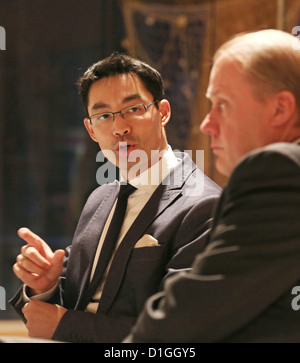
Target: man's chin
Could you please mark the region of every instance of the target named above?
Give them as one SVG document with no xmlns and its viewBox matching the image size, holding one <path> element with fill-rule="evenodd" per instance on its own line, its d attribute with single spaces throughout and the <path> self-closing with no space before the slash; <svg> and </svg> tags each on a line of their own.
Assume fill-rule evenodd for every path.
<svg viewBox="0 0 300 363">
<path fill-rule="evenodd" d="M 226 177 L 229 177 L 231 175 L 233 168 L 228 166 L 225 162 L 219 159 L 221 158 L 218 158 L 216 162 L 216 170 L 222 175 Z"/>
</svg>

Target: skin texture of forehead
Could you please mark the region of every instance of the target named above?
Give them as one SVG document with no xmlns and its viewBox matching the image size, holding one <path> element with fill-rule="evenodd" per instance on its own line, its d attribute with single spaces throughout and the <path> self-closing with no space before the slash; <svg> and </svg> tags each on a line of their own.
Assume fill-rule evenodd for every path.
<svg viewBox="0 0 300 363">
<path fill-rule="evenodd" d="M 124 104 L 134 99 L 137 100 L 142 98 L 142 94 L 146 94 L 151 96 L 150 92 L 146 88 L 139 77 L 135 74 L 129 73 L 119 75 L 106 77 L 96 81 L 92 84 L 89 90 L 88 104 L 88 108 L 95 108 L 94 105 L 91 105 L 91 95 L 93 92 L 93 97 L 98 97 L 94 95 L 94 90 L 99 87 L 103 87 L 110 88 L 110 92 L 111 90 L 112 82 L 113 84 L 115 94 L 110 97 L 112 101 L 121 96 Z M 109 105 L 108 100 L 105 101 L 97 99 L 96 103 L 101 103 Z M 118 87 L 114 86 L 119 83 Z"/>
</svg>

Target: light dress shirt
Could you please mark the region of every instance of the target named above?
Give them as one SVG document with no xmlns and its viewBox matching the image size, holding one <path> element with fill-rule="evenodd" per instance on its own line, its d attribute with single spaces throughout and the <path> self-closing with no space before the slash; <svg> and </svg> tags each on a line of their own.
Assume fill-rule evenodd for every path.
<svg viewBox="0 0 300 363">
<path fill-rule="evenodd" d="M 113 255 L 107 268 L 101 283 L 93 297 L 93 301 L 88 304 L 86 311 L 96 313 L 110 266 L 115 252 L 129 229 L 156 189 L 163 180 L 171 171 L 176 165 L 178 161 L 170 146 L 169 145 L 168 149 L 160 160 L 149 168 L 133 179 L 128 182 L 137 189 L 128 197 L 127 207 L 122 227 L 121 228 Z M 107 220 L 100 238 L 99 244 L 96 252 L 93 266 L 91 272 L 90 281 L 92 280 L 98 261 L 100 254 L 110 223 L 112 219 L 117 201 L 116 200 Z M 121 173 L 121 181 L 125 181 L 125 180 Z"/>
<path fill-rule="evenodd" d="M 128 198 L 127 207 L 124 219 L 113 255 L 129 229 L 156 189 L 167 176 L 175 167 L 179 162 L 172 150 L 170 145 L 159 161 L 133 179 L 129 181 L 130 184 L 137 188 Z M 117 201 L 116 200 L 106 222 L 102 233 L 99 242 L 91 272 L 90 281 L 92 280 L 98 261 L 103 243 L 105 239 L 115 208 Z M 86 311 L 96 313 L 109 269 L 113 256 L 108 266 L 101 282 L 93 297 L 93 301 L 88 304 Z M 57 284 L 50 290 L 42 294 L 36 295 L 29 298 L 26 292 L 26 284 L 23 288 L 23 295 L 22 297 L 24 301 L 37 300 L 46 301 L 52 296 L 58 285 L 58 281 Z M 125 181 L 125 180 L 121 173 L 121 181 Z"/>
</svg>

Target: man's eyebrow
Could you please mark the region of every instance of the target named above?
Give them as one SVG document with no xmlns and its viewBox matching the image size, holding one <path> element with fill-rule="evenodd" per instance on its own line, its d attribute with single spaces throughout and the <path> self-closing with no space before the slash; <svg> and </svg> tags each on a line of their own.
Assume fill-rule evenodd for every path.
<svg viewBox="0 0 300 363">
<path fill-rule="evenodd" d="M 126 103 L 130 101 L 137 100 L 142 100 L 142 97 L 137 93 L 130 95 L 124 98 L 122 102 L 122 103 Z"/>
<path fill-rule="evenodd" d="M 100 109 L 107 108 L 110 106 L 106 104 L 101 102 L 97 102 L 99 103 L 95 103 L 91 109 L 91 110 L 96 111 Z"/>
<path fill-rule="evenodd" d="M 142 97 L 137 93 L 129 95 L 122 100 L 122 103 L 126 103 L 135 100 L 142 100 Z M 92 106 L 91 110 L 93 111 L 97 111 L 101 109 L 107 108 L 111 108 L 109 107 L 111 106 L 103 102 L 97 102 Z"/>
<path fill-rule="evenodd" d="M 214 96 L 218 96 L 220 92 L 218 90 L 214 90 L 212 91 L 209 89 L 208 89 L 205 96 L 209 99 Z"/>
</svg>

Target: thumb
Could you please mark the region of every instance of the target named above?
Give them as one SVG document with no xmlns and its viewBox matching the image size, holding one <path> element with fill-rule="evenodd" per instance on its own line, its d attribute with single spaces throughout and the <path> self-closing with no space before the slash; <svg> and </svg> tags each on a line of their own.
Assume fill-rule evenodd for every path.
<svg viewBox="0 0 300 363">
<path fill-rule="evenodd" d="M 60 275 L 62 271 L 63 267 L 63 260 L 65 255 L 65 251 L 60 249 L 55 251 L 51 261 L 51 269 L 50 267 L 48 278 L 51 280 L 56 280 Z"/>
<path fill-rule="evenodd" d="M 58 266 L 62 266 L 64 257 L 65 255 L 65 251 L 61 249 L 55 251 L 52 259 L 52 265 Z"/>
</svg>

